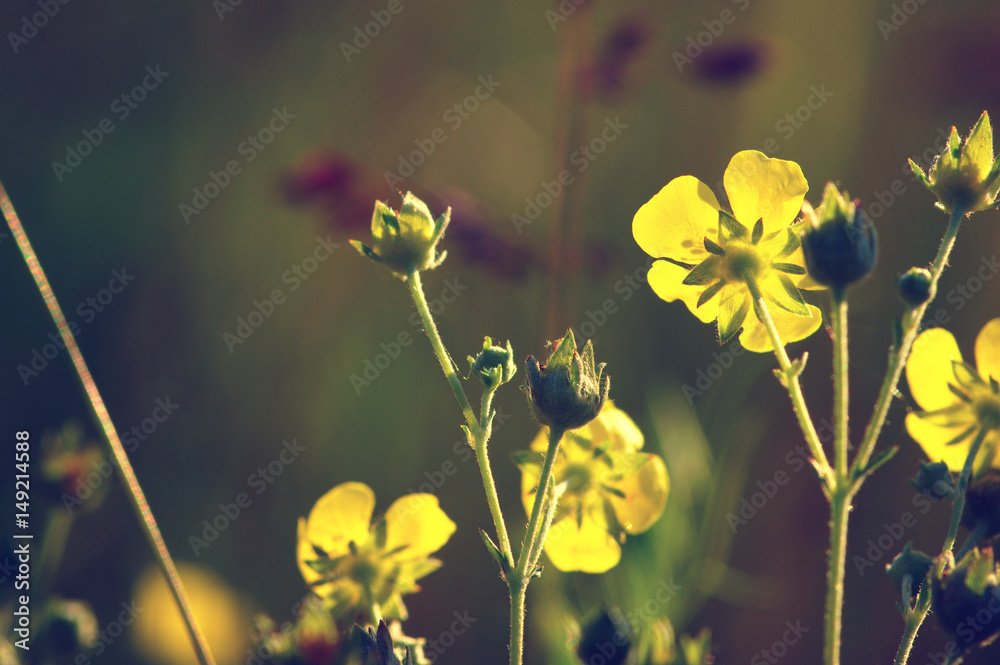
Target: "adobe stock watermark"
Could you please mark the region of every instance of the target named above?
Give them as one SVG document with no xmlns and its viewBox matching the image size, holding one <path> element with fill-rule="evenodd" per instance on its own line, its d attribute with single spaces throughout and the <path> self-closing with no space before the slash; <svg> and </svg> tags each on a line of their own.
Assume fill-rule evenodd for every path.
<svg viewBox="0 0 1000 665">
<path fill-rule="evenodd" d="M 687 38 L 686 46 L 683 52 L 674 51 L 673 60 L 679 72 L 683 73 L 684 67 L 691 64 L 722 35 L 726 28 L 735 22 L 738 16 L 732 9 L 726 8 L 719 13 L 717 18 L 702 20 L 705 29 Z M 742 13 L 751 5 L 751 0 L 730 0 Z"/>
<path fill-rule="evenodd" d="M 426 138 L 419 138 L 412 141 L 417 148 L 406 154 L 399 154 L 396 171 L 385 170 L 383 175 L 389 188 L 394 191 L 423 164 L 436 150 L 438 146 L 445 143 L 450 136 L 443 127 L 435 127 Z M 451 105 L 442 113 L 442 119 L 452 133 L 457 131 L 462 125 L 480 107 L 481 103 L 489 99 L 502 82 L 493 81 L 493 74 L 478 77 L 478 84 L 471 93 L 462 100 Z"/>
<path fill-rule="evenodd" d="M 945 301 L 952 306 L 951 310 L 957 312 L 964 308 L 1000 270 L 1000 265 L 995 254 L 989 257 L 983 256 L 973 275 L 961 281 L 949 290 L 945 296 Z M 925 317 L 925 327 L 942 326 L 950 322 L 951 316 L 948 308 L 942 306 L 935 310 L 933 316 L 928 313 Z"/>
<path fill-rule="evenodd" d="M 353 28 L 353 38 L 351 42 L 341 41 L 339 45 L 347 63 L 351 63 L 352 58 L 358 55 L 391 24 L 394 17 L 402 13 L 405 8 L 404 3 L 400 0 L 389 0 L 384 9 L 370 10 L 373 20 L 364 23 L 363 27 L 358 25 Z"/>
<path fill-rule="evenodd" d="M 213 0 L 212 5 L 221 23 L 225 20 L 226 14 L 233 12 L 242 4 L 243 0 Z"/>
<path fill-rule="evenodd" d="M 219 535 L 228 529 L 253 503 L 253 499 L 248 492 L 239 492 L 231 502 L 218 504 L 219 512 L 209 519 L 202 520 L 201 538 L 193 534 L 189 536 L 188 540 L 195 555 L 200 558 L 201 551 L 207 548 L 218 539 Z M 296 438 L 290 440 L 283 440 L 281 450 L 275 458 L 249 475 L 246 482 L 248 486 L 258 496 L 264 493 L 271 484 L 283 473 L 285 469 L 297 460 L 306 448 L 297 443 Z"/>
<path fill-rule="evenodd" d="M 896 545 L 902 541 L 906 531 L 917 524 L 916 514 L 906 511 L 897 520 L 890 523 L 883 522 L 882 533 L 875 538 L 868 539 L 867 546 L 863 556 L 856 554 L 851 558 L 859 575 L 863 577 L 868 568 L 873 568 L 892 551 L 896 551 Z M 912 506 L 917 509 L 920 515 L 927 514 L 933 505 L 933 500 L 921 492 L 916 492 L 911 499 Z M 944 482 L 940 481 L 935 486 L 933 491 L 940 497 L 947 496 L 951 490 Z"/>
<path fill-rule="evenodd" d="M 597 308 L 584 310 L 585 319 L 572 329 L 578 333 L 578 339 L 583 342 L 592 338 L 609 321 L 611 316 L 620 311 L 620 305 L 617 298 L 605 298 Z M 630 300 L 638 289 L 648 282 L 648 272 L 655 260 L 651 258 L 630 273 L 626 274 L 614 284 L 613 290 L 616 295 L 621 297 L 622 303 Z"/>
<path fill-rule="evenodd" d="M 168 395 L 166 398 L 157 398 L 150 416 L 142 420 L 138 425 L 134 425 L 128 430 L 121 429 L 123 433 L 122 442 L 127 451 L 131 453 L 138 449 L 140 443 L 148 440 L 159 428 L 179 407 Z M 114 468 L 110 461 L 104 460 L 89 474 L 84 478 L 78 478 L 72 494 L 65 492 L 60 497 L 68 513 L 72 513 L 75 509 L 79 507 L 113 474 Z"/>
<path fill-rule="evenodd" d="M 801 625 L 801 618 L 793 624 L 790 620 L 785 622 L 784 627 L 786 628 L 779 639 L 774 642 L 768 647 L 763 649 L 751 658 L 750 665 L 774 665 L 788 653 L 790 647 L 794 646 L 810 629 Z"/>
<path fill-rule="evenodd" d="M 276 312 L 277 308 L 287 302 L 287 296 L 283 288 L 277 287 L 272 290 L 260 300 L 256 299 L 252 300 L 253 308 L 246 316 L 241 315 L 236 317 L 235 333 L 223 332 L 222 338 L 230 354 L 234 353 L 237 347 L 242 345 Z M 317 237 L 312 253 L 301 260 L 282 273 L 281 282 L 289 287 L 289 292 L 295 292 L 317 271 L 321 263 L 325 262 L 340 245 L 332 241 L 332 236 L 327 234 L 326 238 Z"/>
<path fill-rule="evenodd" d="M 727 513 L 726 519 L 733 533 L 737 533 L 739 527 L 746 525 L 752 519 L 776 496 L 780 488 L 788 484 L 792 475 L 810 465 L 811 455 L 803 445 L 796 445 L 794 449 L 785 455 L 784 462 L 791 469 L 790 473 L 782 468 L 776 470 L 771 478 L 764 481 L 756 481 L 757 490 L 750 494 L 749 499 L 745 496 L 740 498 L 739 507 L 736 513 Z M 825 442 L 832 439 L 833 431 L 833 424 L 822 418 L 818 432 L 821 441 Z"/>
<path fill-rule="evenodd" d="M 58 14 L 62 6 L 69 4 L 70 0 L 40 0 L 36 3 L 40 11 L 35 12 L 29 16 L 23 16 L 18 32 L 8 32 L 7 37 L 14 53 L 18 54 L 21 48 L 37 35 L 39 30 L 47 26 L 50 20 Z"/>
<path fill-rule="evenodd" d="M 872 196 L 873 201 L 868 201 L 863 207 L 865 213 L 871 220 L 877 220 L 903 195 L 907 192 L 908 188 L 903 179 L 894 179 L 886 190 L 874 190 Z M 925 170 L 931 165 L 948 143 L 950 132 L 944 128 L 938 128 L 936 132 L 937 136 L 933 143 L 918 155 L 914 155 L 910 158 Z M 911 168 L 908 160 L 904 160 L 902 167 L 902 173 L 912 182 L 918 181 Z"/>
<path fill-rule="evenodd" d="M 1000 611 L 1000 588 L 994 588 L 985 607 L 981 608 L 973 615 L 968 615 L 955 625 L 955 636 L 961 638 L 961 642 L 953 641 L 947 641 L 944 652 L 929 652 L 926 665 L 944 665 L 955 662 L 954 657 L 958 656 L 976 641 L 984 638 L 978 634 L 985 630 L 992 631 L 996 628 L 995 620 Z"/>
<path fill-rule="evenodd" d="M 94 644 L 86 653 L 80 652 L 73 661 L 74 665 L 90 665 L 92 658 L 100 656 L 114 641 L 124 633 L 125 629 L 132 624 L 137 616 L 145 611 L 144 607 L 139 607 L 134 599 L 130 602 L 121 602 L 122 610 L 113 621 L 109 623 L 100 631 Z"/>
<path fill-rule="evenodd" d="M 892 33 L 897 32 L 909 21 L 928 0 L 905 0 L 901 3 L 892 5 L 890 14 L 888 20 L 881 18 L 876 21 L 876 25 L 884 41 L 888 41 L 889 37 Z"/>
<path fill-rule="evenodd" d="M 403 349 L 411 346 L 415 339 L 404 329 L 389 342 L 380 344 L 381 351 L 374 356 L 363 361 L 361 375 L 355 374 L 350 375 L 350 381 L 356 395 L 360 396 L 363 388 L 370 387 L 372 383 L 378 379 L 402 353 Z M 439 315 L 469 286 L 460 284 L 457 278 L 444 279 L 444 287 L 438 297 L 429 300 L 428 307 L 433 315 Z M 411 326 L 419 330 L 423 325 L 419 312 L 414 312 L 408 320 Z"/>
<path fill-rule="evenodd" d="M 568 168 L 559 172 L 552 181 L 540 181 L 541 190 L 533 197 L 525 197 L 525 206 L 521 214 L 515 213 L 510 217 L 516 231 L 521 234 L 525 226 L 530 226 L 565 190 L 575 179 L 574 173 Z M 575 169 L 576 174 L 581 174 L 602 154 L 606 151 L 609 145 L 617 140 L 629 125 L 622 122 L 617 114 L 613 119 L 607 116 L 604 120 L 604 125 L 599 134 L 587 143 L 582 144 L 571 153 L 568 161 Z"/>
<path fill-rule="evenodd" d="M 108 307 L 118 294 L 122 293 L 135 276 L 128 273 L 126 268 L 111 270 L 111 276 L 106 287 L 81 301 L 74 310 L 83 320 L 83 325 L 90 324 Z M 39 348 L 32 348 L 29 362 L 20 364 L 16 368 L 24 385 L 27 386 L 32 378 L 37 377 L 66 348 L 62 339 L 56 332 L 50 332 L 47 336 L 50 342 Z M 67 324 L 74 337 L 79 337 L 84 328 L 75 320 L 67 319 Z"/>
<path fill-rule="evenodd" d="M 454 619 L 446 630 L 442 631 L 436 638 L 425 638 L 424 651 L 425 656 L 433 663 L 450 648 L 455 644 L 456 638 L 464 635 L 471 626 L 477 622 L 477 618 L 470 616 L 468 609 L 461 613 L 457 611 L 453 612 Z"/>
<path fill-rule="evenodd" d="M 82 164 L 84 159 L 93 153 L 107 135 L 115 131 L 116 126 L 111 117 L 106 116 L 99 121 L 94 129 L 82 129 L 83 138 L 74 145 L 67 144 L 64 162 L 52 161 L 51 166 L 58 181 L 62 183 L 65 177 Z M 146 73 L 137 85 L 114 99 L 110 104 L 110 111 L 120 121 L 124 121 L 147 98 L 148 94 L 156 89 L 170 74 L 161 70 L 161 65 L 148 66 L 144 69 Z"/>
<path fill-rule="evenodd" d="M 557 26 L 570 18 L 580 6 L 585 5 L 588 0 L 561 0 L 555 10 L 545 10 L 544 15 L 551 29 L 555 31 Z"/>
<path fill-rule="evenodd" d="M 273 142 L 276 136 L 285 130 L 296 115 L 291 113 L 284 107 L 280 110 L 274 106 L 271 117 L 265 125 L 255 133 L 247 136 L 236 148 L 236 154 L 243 157 L 242 164 L 239 159 L 230 159 L 219 171 L 209 170 L 206 183 L 202 186 L 192 188 L 192 197 L 189 203 L 179 203 L 178 210 L 185 224 L 189 224 L 192 218 L 197 216 L 232 183 L 233 179 L 241 173 L 245 165 L 250 163 Z"/>
<path fill-rule="evenodd" d="M 734 363 L 736 358 L 742 356 L 745 351 L 737 338 L 724 350 L 720 352 L 713 352 L 712 355 L 715 360 L 704 369 L 699 368 L 696 372 L 697 377 L 693 386 L 689 384 L 682 385 L 682 391 L 689 405 L 693 405 L 696 397 L 700 397 L 711 388 L 714 384 Z"/>
</svg>

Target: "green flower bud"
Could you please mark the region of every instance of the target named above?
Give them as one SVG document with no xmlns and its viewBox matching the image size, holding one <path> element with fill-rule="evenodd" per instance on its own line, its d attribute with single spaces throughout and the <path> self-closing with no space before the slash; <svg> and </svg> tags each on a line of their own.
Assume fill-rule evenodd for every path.
<svg viewBox="0 0 1000 665">
<path fill-rule="evenodd" d="M 360 655 L 360 665 L 418 665 L 423 659 L 416 658 L 413 651 L 407 646 L 401 647 L 394 644 L 393 636 L 389 628 L 384 621 L 379 621 L 377 632 L 369 627 L 367 631 L 356 625 L 352 632 L 352 640 L 355 653 Z"/>
<path fill-rule="evenodd" d="M 408 191 L 403 198 L 400 211 L 394 211 L 380 201 L 376 202 L 372 220 L 372 234 L 373 242 L 371 247 L 355 240 L 349 241 L 361 254 L 375 261 L 385 264 L 388 268 L 404 278 L 412 272 L 434 269 L 444 261 L 446 253 L 436 254 L 436 246 L 449 224 L 451 209 L 447 209 L 437 220 L 433 219 L 425 203 Z"/>
<path fill-rule="evenodd" d="M 932 558 L 923 552 L 910 549 L 913 543 L 907 543 L 901 551 L 886 568 L 886 573 L 894 588 L 898 590 L 902 589 L 904 579 L 907 575 L 911 577 L 911 600 L 916 596 L 933 563 Z"/>
<path fill-rule="evenodd" d="M 81 651 L 89 650 L 98 640 L 98 624 L 91 607 L 83 601 L 57 599 L 47 604 L 43 617 L 40 641 L 53 653 L 66 655 Z"/>
<path fill-rule="evenodd" d="M 534 357 L 528 356 L 526 363 L 526 383 L 531 411 L 541 424 L 565 430 L 579 428 L 597 417 L 607 398 L 610 385 L 610 378 L 603 374 L 605 363 L 595 366 L 592 342 L 588 340 L 581 355 L 576 351 L 576 341 L 570 329 L 557 344 L 546 364 L 540 365 Z"/>
<path fill-rule="evenodd" d="M 909 161 L 911 169 L 916 177 L 938 198 L 937 207 L 950 214 L 957 208 L 967 214 L 987 209 L 996 205 L 997 196 L 1000 191 L 1000 161 L 994 159 L 992 130 L 988 114 L 984 111 L 962 145 L 957 130 L 952 127 L 948 145 L 936 159 L 926 174 L 913 160 Z"/>
<path fill-rule="evenodd" d="M 932 607 L 939 623 L 946 632 L 955 637 L 959 648 L 963 651 L 975 644 L 982 645 L 988 643 L 1000 634 L 1000 613 L 994 609 L 1000 600 L 1000 588 L 998 584 L 998 571 L 995 567 L 992 548 L 974 548 L 954 567 L 934 579 L 932 591 Z"/>
<path fill-rule="evenodd" d="M 910 480 L 912 486 L 926 496 L 936 502 L 943 498 L 951 496 L 955 488 L 955 484 L 950 470 L 944 462 L 926 463 L 922 461 L 919 464 L 919 470 L 916 477 Z"/>
<path fill-rule="evenodd" d="M 984 538 L 988 540 L 1000 534 L 1000 470 L 990 469 L 979 478 L 969 484 L 966 496 L 966 505 L 962 517 L 962 525 L 972 530 L 981 524 L 985 527 Z"/>
<path fill-rule="evenodd" d="M 874 228 L 857 203 L 851 201 L 831 182 L 826 185 L 820 206 L 814 210 L 808 203 L 804 203 L 805 222 L 802 240 L 802 245 L 809 274 L 817 283 L 835 288 L 844 288 L 867 277 L 875 267 L 878 253 L 877 235 Z"/>
<path fill-rule="evenodd" d="M 901 298 L 904 302 L 912 307 L 917 307 L 930 300 L 932 279 L 931 274 L 927 269 L 914 267 L 904 273 L 897 278 L 897 287 Z"/>
<path fill-rule="evenodd" d="M 475 358 L 468 356 L 471 372 L 478 375 L 488 389 L 510 381 L 516 371 L 516 365 L 513 358 L 513 350 L 508 340 L 506 347 L 494 346 L 490 337 L 485 337 L 483 349 Z"/>
<path fill-rule="evenodd" d="M 577 655 L 582 663 L 602 662 L 608 665 L 621 665 L 625 663 L 633 647 L 634 636 L 630 625 L 625 621 L 623 613 L 615 607 L 611 612 L 603 611 L 585 628 L 577 646 Z"/>
</svg>

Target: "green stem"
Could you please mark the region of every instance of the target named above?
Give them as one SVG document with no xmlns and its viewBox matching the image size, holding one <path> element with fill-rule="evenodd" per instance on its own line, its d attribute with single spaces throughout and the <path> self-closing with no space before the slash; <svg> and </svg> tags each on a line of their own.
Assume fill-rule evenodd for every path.
<svg viewBox="0 0 1000 665">
<path fill-rule="evenodd" d="M 411 294 L 422 320 L 427 334 L 444 373 L 461 407 L 470 428 L 474 431 L 479 430 L 479 425 L 453 366 L 451 359 L 444 347 L 435 323 L 429 309 L 423 290 L 419 271 L 413 271 L 408 276 L 407 280 Z"/>
<path fill-rule="evenodd" d="M 527 580 L 520 578 L 516 580 L 509 580 L 511 601 L 510 661 L 510 665 L 521 665 L 523 656 L 525 613 L 525 604 Z"/>
<path fill-rule="evenodd" d="M 915 637 L 930 609 L 930 595 L 927 588 L 931 583 L 932 576 L 943 572 L 947 554 L 953 549 L 965 504 L 965 496 L 975 459 L 988 431 L 988 428 L 980 428 L 966 458 L 955 493 L 955 497 L 949 530 L 942 548 L 941 556 L 924 581 L 917 603 L 913 610 L 907 613 L 903 638 L 897 653 L 895 665 L 905 665 Z M 970 543 L 974 539 L 970 536 Z"/>
<path fill-rule="evenodd" d="M 828 558 L 826 610 L 824 641 L 824 662 L 828 665 L 839 665 L 840 659 L 846 554 L 848 520 L 853 494 L 850 490 L 845 491 L 842 487 L 838 487 L 831 496 L 830 548 Z"/>
<path fill-rule="evenodd" d="M 465 416 L 472 439 L 490 510 L 500 543 L 501 550 L 509 560 L 513 560 L 512 552 L 487 454 L 489 414 L 491 406 L 493 391 L 485 390 L 482 404 L 481 419 L 477 420 L 454 368 L 450 356 L 445 348 L 427 303 L 419 272 L 415 271 L 408 275 L 407 281 L 412 296 L 441 367 Z"/>
<path fill-rule="evenodd" d="M 828 492 L 835 486 L 835 478 L 808 410 L 801 388 L 798 376 L 800 369 L 793 368 L 782 341 L 757 284 L 751 280 L 747 282 L 753 301 L 755 314 L 764 325 L 767 331 L 784 378 L 784 383 L 787 389 L 804 436 L 817 465 L 819 474 L 824 485 L 824 491 Z"/>
<path fill-rule="evenodd" d="M 966 500 L 966 492 L 974 464 L 975 458 L 989 430 L 985 427 L 981 427 L 978 432 L 965 461 L 955 492 L 955 500 L 949 529 L 942 552 L 944 554 L 952 551 L 956 540 Z"/>
<path fill-rule="evenodd" d="M 832 289 L 831 319 L 833 342 L 834 400 L 834 425 L 835 435 L 834 446 L 835 470 L 838 482 L 842 483 L 847 478 L 848 468 L 849 422 L 848 405 L 849 405 L 848 308 L 846 294 L 843 289 Z"/>
<path fill-rule="evenodd" d="M 178 607 L 200 665 L 214 665 L 214 659 L 197 621 L 190 609 L 188 598 L 174 563 L 162 537 L 161 533 L 99 391 L 43 269 L 4 187 L 0 183 L 0 207 L 39 291 L 56 326 L 91 406 L 93 413 L 105 436 L 126 491 Z"/>
<path fill-rule="evenodd" d="M 73 515 L 67 512 L 55 510 L 50 512 L 42 543 L 40 558 L 40 596 L 43 598 L 47 597 L 55 578 L 65 551 L 65 547 L 73 522 Z"/>
<path fill-rule="evenodd" d="M 540 519 L 543 511 L 547 489 L 558 451 L 559 445 L 565 430 L 552 427 L 549 433 L 549 443 L 535 495 L 531 514 L 528 525 L 526 538 L 517 562 L 516 575 L 522 579 L 532 572 L 527 570 L 533 550 L 537 547 L 541 548 L 541 543 L 537 543 L 540 526 Z"/>
<path fill-rule="evenodd" d="M 913 343 L 916 338 L 924 313 L 936 294 L 938 282 L 945 268 L 964 217 L 964 211 L 957 207 L 952 213 L 949 224 L 935 258 L 930 268 L 931 276 L 930 296 L 926 302 L 907 313 L 903 321 L 903 329 L 901 338 L 890 350 L 888 367 L 873 413 L 857 455 L 852 466 L 852 475 L 856 477 L 864 472 L 886 419 L 891 402 Z"/>
</svg>

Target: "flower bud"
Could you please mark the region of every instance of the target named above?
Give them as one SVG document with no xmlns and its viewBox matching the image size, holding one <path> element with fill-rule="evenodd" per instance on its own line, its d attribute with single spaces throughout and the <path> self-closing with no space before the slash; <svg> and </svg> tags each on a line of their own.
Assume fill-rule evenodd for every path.
<svg viewBox="0 0 1000 665">
<path fill-rule="evenodd" d="M 484 337 L 483 350 L 474 358 L 469 355 L 468 360 L 470 364 L 471 372 L 477 374 L 488 389 L 510 381 L 516 371 L 516 365 L 513 358 L 513 350 L 508 340 L 506 347 L 494 346 L 490 337 Z"/>
<path fill-rule="evenodd" d="M 827 184 L 820 206 L 815 210 L 806 202 L 803 206 L 806 224 L 802 239 L 803 250 L 809 274 L 819 284 L 836 288 L 844 288 L 865 278 L 875 268 L 878 252 L 877 235 L 874 228 L 857 203 L 850 201 L 832 182 Z"/>
<path fill-rule="evenodd" d="M 89 604 L 82 601 L 56 599 L 47 604 L 43 616 L 41 635 L 41 641 L 52 653 L 64 656 L 89 649 L 98 641 L 98 623 Z"/>
<path fill-rule="evenodd" d="M 580 428 L 598 416 L 608 396 L 610 379 L 603 374 L 605 363 L 595 366 L 592 342 L 588 340 L 581 355 L 577 352 L 574 334 L 570 330 L 557 344 L 546 364 L 542 365 L 531 355 L 526 360 L 526 385 L 532 414 L 544 425 L 564 430 Z"/>
<path fill-rule="evenodd" d="M 394 211 L 380 201 L 376 202 L 372 220 L 372 233 L 373 243 L 371 247 L 352 239 L 351 244 L 363 255 L 386 266 L 403 277 L 413 272 L 433 269 L 443 262 L 446 252 L 437 255 L 436 247 L 450 221 L 451 208 L 447 209 L 437 220 L 433 219 L 425 203 L 408 191 L 403 198 L 400 211 Z"/>
<path fill-rule="evenodd" d="M 962 516 L 962 525 L 972 530 L 981 524 L 985 529 L 983 538 L 989 540 L 1000 533 L 1000 470 L 990 469 L 979 478 L 972 481 L 968 486 L 965 509 Z"/>
<path fill-rule="evenodd" d="M 633 647 L 634 637 L 631 627 L 624 619 L 622 612 L 616 608 L 609 611 L 603 611 L 584 630 L 577 647 L 577 655 L 582 663 L 602 662 L 608 665 L 621 665 L 625 663 Z"/>
<path fill-rule="evenodd" d="M 992 548 L 974 548 L 952 569 L 943 573 L 935 579 L 932 591 L 932 607 L 939 623 L 945 631 L 956 638 L 959 647 L 962 651 L 975 644 L 983 644 L 995 639 L 1000 632 L 1000 613 L 994 609 L 1000 600 L 1000 589 L 997 585 L 998 571 L 995 565 Z"/>
<path fill-rule="evenodd" d="M 1000 160 L 994 160 L 992 130 L 988 114 L 984 111 L 962 145 L 957 130 L 952 126 L 948 144 L 934 162 L 926 174 L 913 160 L 909 161 L 911 169 L 916 177 L 938 198 L 937 207 L 951 214 L 956 208 L 967 214 L 987 209 L 996 205 L 997 196 L 1000 191 Z"/>
<path fill-rule="evenodd" d="M 897 287 L 901 298 L 904 302 L 912 307 L 917 307 L 930 300 L 932 280 L 931 273 L 926 269 L 913 267 L 897 278 Z"/>
<path fill-rule="evenodd" d="M 886 567 L 886 573 L 896 591 L 901 590 L 905 576 L 911 576 L 911 599 L 916 596 L 933 563 L 932 558 L 923 552 L 911 549 L 912 543 L 907 543 L 899 554 Z"/>
<path fill-rule="evenodd" d="M 935 502 L 952 495 L 955 485 L 951 472 L 944 462 L 927 463 L 922 461 L 919 464 L 919 470 L 916 477 L 910 480 L 911 485 L 920 492 Z"/>
</svg>

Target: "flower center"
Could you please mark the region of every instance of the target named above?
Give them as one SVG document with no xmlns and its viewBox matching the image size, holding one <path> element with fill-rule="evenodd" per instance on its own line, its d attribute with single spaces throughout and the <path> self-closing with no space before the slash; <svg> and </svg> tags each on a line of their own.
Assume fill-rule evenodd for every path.
<svg viewBox="0 0 1000 665">
<path fill-rule="evenodd" d="M 760 253 L 753 245 L 744 242 L 731 240 L 725 246 L 725 266 L 727 274 L 727 280 L 747 282 L 753 280 L 758 281 L 763 277 L 762 273 L 767 265 Z"/>
<path fill-rule="evenodd" d="M 972 407 L 976 417 L 977 422 L 983 427 L 989 429 L 1000 429 L 1000 396 L 991 392 L 980 396 L 974 399 Z"/>
</svg>

